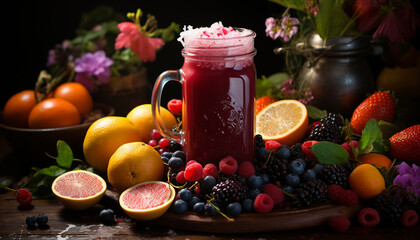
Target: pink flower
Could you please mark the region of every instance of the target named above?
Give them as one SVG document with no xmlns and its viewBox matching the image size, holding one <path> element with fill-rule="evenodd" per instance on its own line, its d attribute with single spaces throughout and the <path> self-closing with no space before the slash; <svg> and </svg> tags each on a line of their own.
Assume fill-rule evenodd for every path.
<svg viewBox="0 0 420 240">
<path fill-rule="evenodd" d="M 416 33 L 416 29 L 420 26 L 420 16 L 419 16 L 411 5 L 406 5 L 408 6 L 403 7 L 396 11 L 396 15 L 399 20 L 400 20 L 401 24 L 401 33 L 406 37 L 411 38 L 415 37 Z"/>
<path fill-rule="evenodd" d="M 265 33 L 266 31 L 266 36 L 270 36 L 273 40 L 277 39 L 280 35 L 280 30 L 278 25 L 277 24 L 277 20 L 272 17 L 268 18 L 267 18 L 265 22 L 266 28 Z"/>
<path fill-rule="evenodd" d="M 117 25 L 121 32 L 117 37 L 115 44 L 115 49 L 127 48 L 131 48 L 132 51 L 144 62 L 153 62 L 156 58 L 156 50 L 164 45 L 164 41 L 160 38 L 152 38 L 148 36 L 134 23 L 124 22 Z"/>
<path fill-rule="evenodd" d="M 402 25 L 399 18 L 398 18 L 396 14 L 392 12 L 388 12 L 382 19 L 377 29 L 373 35 L 372 37 L 375 39 L 377 38 L 384 37 L 388 39 L 389 41 L 403 43 L 405 39 L 405 38 L 401 31 Z"/>
<path fill-rule="evenodd" d="M 281 23 L 280 37 L 282 37 L 284 41 L 284 42 L 288 42 L 298 31 L 298 29 L 297 25 L 299 24 L 299 20 L 296 18 L 295 18 L 288 16 L 284 16 Z"/>
</svg>

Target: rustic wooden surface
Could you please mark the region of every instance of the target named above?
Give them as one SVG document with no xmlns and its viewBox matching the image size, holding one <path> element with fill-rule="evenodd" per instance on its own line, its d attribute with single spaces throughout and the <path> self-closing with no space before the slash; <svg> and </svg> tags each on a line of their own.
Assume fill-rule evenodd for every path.
<svg viewBox="0 0 420 240">
<path fill-rule="evenodd" d="M 225 225 L 226 220 L 222 218 L 217 218 L 218 224 L 227 226 L 222 233 L 216 229 L 212 229 L 215 225 L 210 223 L 207 230 L 203 224 L 199 222 L 199 228 L 192 227 L 195 231 L 180 229 L 192 229 L 188 227 L 182 227 L 183 224 L 193 224 L 197 216 L 179 215 L 179 220 L 177 214 L 171 213 L 154 223 L 133 221 L 123 213 L 110 192 L 102 199 L 100 203 L 87 210 L 79 212 L 67 210 L 56 200 L 34 200 L 29 208 L 21 208 L 15 199 L 14 192 L 2 192 L 0 196 L 0 239 L 296 239 L 300 240 L 333 239 L 367 239 L 371 240 L 380 239 L 417 239 L 420 234 L 420 224 L 412 228 L 394 227 L 386 227 L 364 228 L 354 220 L 347 233 L 335 233 L 324 224 L 320 226 L 292 230 L 239 233 L 226 233 L 229 225 Z M 25 176 L 25 171 L 20 163 L 7 148 L 2 147 L 4 143 L 0 135 L 0 176 L 11 175 L 17 178 Z M 41 213 L 48 215 L 49 219 L 47 228 L 41 228 L 28 229 L 25 220 L 28 215 L 36 216 Z M 111 208 L 115 210 L 117 215 L 117 222 L 110 226 L 101 224 L 99 220 L 99 212 L 105 208 Z M 272 214 L 252 217 L 251 222 L 248 214 L 243 216 L 249 223 L 249 229 L 259 225 L 273 224 Z M 239 216 L 236 221 L 241 221 Z"/>
</svg>

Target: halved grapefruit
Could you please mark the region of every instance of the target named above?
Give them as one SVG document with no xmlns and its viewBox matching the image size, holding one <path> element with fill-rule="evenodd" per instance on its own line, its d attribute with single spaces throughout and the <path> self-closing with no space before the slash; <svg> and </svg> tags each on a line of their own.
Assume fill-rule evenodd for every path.
<svg viewBox="0 0 420 240">
<path fill-rule="evenodd" d="M 308 116 L 306 106 L 297 100 L 288 99 L 277 101 L 269 105 L 256 115 L 256 133 L 261 135 L 265 141 L 272 140 L 277 141 L 282 144 L 290 146 L 302 140 L 308 128 Z"/>
<path fill-rule="evenodd" d="M 98 203 L 104 194 L 107 187 L 106 183 L 103 178 L 96 174 L 88 171 L 82 170 L 73 170 L 65 173 L 57 177 L 52 184 L 52 190 L 54 194 L 63 205 L 69 209 L 78 211 L 80 210 L 84 210 Z"/>
<path fill-rule="evenodd" d="M 120 205 L 127 215 L 137 220 L 143 220 L 141 221 L 151 220 L 155 219 L 163 215 L 168 209 L 171 205 L 176 195 L 175 190 L 171 185 L 165 182 L 159 181 L 146 181 L 133 186 L 125 190 L 120 196 L 119 201 Z"/>
</svg>

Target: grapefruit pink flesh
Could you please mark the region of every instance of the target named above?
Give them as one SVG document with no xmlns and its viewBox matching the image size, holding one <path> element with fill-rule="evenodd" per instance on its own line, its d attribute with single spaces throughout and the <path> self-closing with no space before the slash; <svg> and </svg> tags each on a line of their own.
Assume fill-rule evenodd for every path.
<svg viewBox="0 0 420 240">
<path fill-rule="evenodd" d="M 140 185 L 128 192 L 123 196 L 122 200 L 125 206 L 130 209 L 134 209 L 143 210 L 153 208 L 162 205 L 167 201 L 168 201 L 171 195 L 171 190 L 167 184 L 155 183 L 149 183 L 147 184 Z"/>
<path fill-rule="evenodd" d="M 83 172 L 77 172 L 68 175 L 64 178 L 59 178 L 53 188 L 60 194 L 67 197 L 74 198 L 85 198 L 93 196 L 97 194 L 102 191 L 103 185 L 101 181 L 96 177 L 92 175 L 86 174 Z"/>
</svg>

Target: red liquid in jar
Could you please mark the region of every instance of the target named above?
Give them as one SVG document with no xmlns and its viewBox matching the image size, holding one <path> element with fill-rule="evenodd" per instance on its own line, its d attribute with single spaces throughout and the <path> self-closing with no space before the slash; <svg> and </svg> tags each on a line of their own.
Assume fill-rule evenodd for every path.
<svg viewBox="0 0 420 240">
<path fill-rule="evenodd" d="M 240 63 L 235 67 L 224 67 L 225 63 L 211 63 L 207 63 L 203 61 L 186 60 L 182 68 L 183 79 L 181 82 L 183 86 L 183 146 L 187 160 L 194 160 L 202 164 L 213 163 L 217 165 L 220 160 L 227 156 L 231 156 L 239 162 L 248 161 L 253 162 L 255 147 L 254 140 L 255 118 L 255 85 L 256 71 L 251 57 L 245 65 Z M 213 67 L 218 64 L 220 67 Z"/>
</svg>

